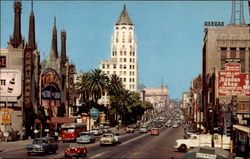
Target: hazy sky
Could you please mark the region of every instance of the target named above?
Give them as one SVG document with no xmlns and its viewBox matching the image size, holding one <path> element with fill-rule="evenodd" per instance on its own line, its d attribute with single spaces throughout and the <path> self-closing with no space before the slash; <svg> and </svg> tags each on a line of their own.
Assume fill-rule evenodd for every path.
<svg viewBox="0 0 250 159">
<path fill-rule="evenodd" d="M 50 52 L 54 15 L 57 19 L 58 41 L 58 50 L 61 51 L 61 46 L 60 31 L 64 29 L 67 33 L 67 55 L 72 62 L 76 65 L 77 71 L 81 70 L 86 71 L 99 67 L 99 61 L 102 59 L 110 59 L 111 36 L 113 35 L 113 28 L 125 4 L 131 19 L 135 26 L 135 32 L 137 39 L 138 51 L 139 83 L 143 83 L 146 87 L 157 87 L 161 85 L 161 79 L 163 79 L 163 83 L 169 87 L 170 94 L 170 98 L 181 98 L 182 92 L 189 90 L 192 79 L 196 77 L 201 73 L 202 63 L 202 50 L 204 31 L 204 21 L 223 21 L 228 25 L 231 15 L 231 1 L 194 1 L 190 2 L 174 1 L 89 1 L 34 1 L 34 8 L 36 31 L 36 40 L 42 59 Z M 14 15 L 13 10 L 13 1 L 1 1 L 1 48 L 7 47 L 7 43 L 13 32 Z M 22 18 L 22 35 L 27 41 L 28 37 L 29 16 L 31 8 L 31 1 L 23 1 Z M 247 23 L 249 22 L 247 2 L 245 0 L 244 5 L 244 16 Z"/>
</svg>

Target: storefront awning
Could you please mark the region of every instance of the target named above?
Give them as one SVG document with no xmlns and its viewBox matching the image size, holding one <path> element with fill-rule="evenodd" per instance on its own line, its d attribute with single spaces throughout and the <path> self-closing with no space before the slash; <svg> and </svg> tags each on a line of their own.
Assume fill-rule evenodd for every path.
<svg viewBox="0 0 250 159">
<path fill-rule="evenodd" d="M 233 125 L 233 129 L 234 128 L 243 132 L 245 132 L 250 138 L 250 127 L 246 126 L 238 125 Z"/>
<path fill-rule="evenodd" d="M 65 117 L 51 117 L 51 120 L 48 122 L 51 124 L 59 124 L 70 123 L 74 123 L 76 119 L 75 118 Z"/>
</svg>

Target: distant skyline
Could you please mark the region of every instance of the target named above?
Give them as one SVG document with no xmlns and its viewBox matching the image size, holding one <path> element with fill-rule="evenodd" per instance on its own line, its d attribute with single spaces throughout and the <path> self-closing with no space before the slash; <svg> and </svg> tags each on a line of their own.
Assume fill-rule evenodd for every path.
<svg viewBox="0 0 250 159">
<path fill-rule="evenodd" d="M 170 98 L 181 98 L 183 91 L 189 91 L 191 80 L 201 74 L 202 70 L 202 49 L 204 33 L 204 21 L 224 21 L 225 25 L 230 24 L 232 1 L 128 1 L 34 1 L 34 8 L 36 35 L 36 41 L 42 60 L 49 52 L 51 47 L 52 31 L 55 16 L 57 20 L 56 24 L 58 33 L 58 50 L 61 51 L 61 45 L 60 32 L 64 29 L 67 33 L 67 57 L 76 65 L 77 71 L 82 70 L 86 72 L 99 67 L 99 61 L 102 59 L 109 59 L 111 50 L 111 38 L 113 34 L 114 25 L 118 18 L 125 3 L 129 15 L 135 26 L 135 32 L 137 39 L 138 53 L 139 83 L 143 84 L 147 87 L 160 87 L 162 78 L 164 78 L 163 84 L 168 86 L 170 93 Z M 13 1 L 1 1 L 1 48 L 6 48 L 10 37 L 13 32 L 14 15 L 13 8 Z M 22 1 L 22 35 L 27 42 L 28 34 L 29 17 L 31 9 L 31 1 Z M 245 22 L 249 24 L 249 19 L 247 1 L 244 1 L 244 12 Z"/>
</svg>

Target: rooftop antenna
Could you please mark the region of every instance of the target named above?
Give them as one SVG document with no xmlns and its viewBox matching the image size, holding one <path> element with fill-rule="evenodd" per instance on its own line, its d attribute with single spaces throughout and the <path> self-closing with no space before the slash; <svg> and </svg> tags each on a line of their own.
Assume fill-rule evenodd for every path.
<svg viewBox="0 0 250 159">
<path fill-rule="evenodd" d="M 232 10 L 230 24 L 245 24 L 244 16 L 243 11 L 243 0 L 232 0 Z"/>
</svg>

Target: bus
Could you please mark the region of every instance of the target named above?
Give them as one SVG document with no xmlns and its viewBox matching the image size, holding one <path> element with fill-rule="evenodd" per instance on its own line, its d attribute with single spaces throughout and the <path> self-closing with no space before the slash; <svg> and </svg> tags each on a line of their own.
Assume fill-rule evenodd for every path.
<svg viewBox="0 0 250 159">
<path fill-rule="evenodd" d="M 77 138 L 81 132 L 83 132 L 87 131 L 87 125 L 84 123 L 66 123 L 62 125 L 61 126 L 61 138 L 63 142 L 66 141 L 76 141 Z"/>
</svg>

